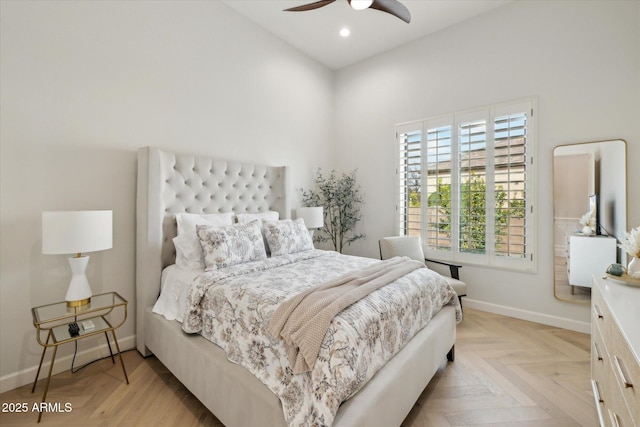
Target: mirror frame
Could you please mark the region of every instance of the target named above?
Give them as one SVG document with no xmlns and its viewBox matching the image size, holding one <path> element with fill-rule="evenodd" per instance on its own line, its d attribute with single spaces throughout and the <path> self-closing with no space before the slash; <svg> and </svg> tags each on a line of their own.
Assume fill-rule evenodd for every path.
<svg viewBox="0 0 640 427">
<path fill-rule="evenodd" d="M 619 142 L 623 144 L 624 164 L 624 197 L 625 201 L 624 212 L 624 222 L 622 225 L 625 231 L 627 230 L 628 218 L 628 148 L 626 140 L 620 139 L 601 140 L 558 145 L 553 148 L 552 154 L 553 158 L 552 169 L 553 216 L 552 220 L 553 234 L 552 247 L 553 255 L 553 290 L 554 298 L 560 301 L 577 304 L 590 304 L 590 293 L 582 298 L 574 300 L 559 296 L 557 291 L 556 254 L 556 241 L 558 232 L 556 221 L 556 195 L 557 191 L 555 183 L 556 181 L 556 153 L 558 149 L 570 147 L 577 147 L 590 144 L 613 143 Z M 617 261 L 625 265 L 626 255 L 619 249 L 617 249 Z M 611 235 L 616 239 L 616 243 L 619 243 L 619 238 L 624 236 L 617 236 L 612 230 Z"/>
</svg>

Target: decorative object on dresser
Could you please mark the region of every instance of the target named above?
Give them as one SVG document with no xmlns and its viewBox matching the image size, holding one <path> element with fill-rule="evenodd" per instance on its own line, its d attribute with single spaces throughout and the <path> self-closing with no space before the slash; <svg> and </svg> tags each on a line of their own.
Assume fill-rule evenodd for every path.
<svg viewBox="0 0 640 427">
<path fill-rule="evenodd" d="M 591 369 L 592 386 L 596 405 L 601 426 L 640 426 L 640 327 L 640 288 L 625 285 L 611 279 L 594 276 L 592 298 L 591 338 L 592 342 Z"/>
<path fill-rule="evenodd" d="M 631 277 L 635 279 L 640 279 L 640 258 L 634 256 L 629 263 L 627 269 L 627 274 Z"/>
<path fill-rule="evenodd" d="M 621 264 L 617 263 L 613 264 L 612 264 L 607 268 L 606 273 L 615 276 L 620 277 L 625 273 L 625 269 Z"/>
<path fill-rule="evenodd" d="M 637 227 L 626 233 L 625 238 L 619 246 L 622 250 L 623 249 L 631 258 L 627 268 L 627 274 L 634 279 L 640 279 L 640 227 Z"/>
<path fill-rule="evenodd" d="M 569 285 L 590 288 L 592 284 L 592 276 L 595 274 L 600 275 L 605 272 L 608 266 L 616 262 L 616 238 L 605 236 L 594 236 L 572 235 L 568 237 L 567 250 L 567 271 L 569 279 Z"/>
<path fill-rule="evenodd" d="M 91 301 L 92 292 L 85 273 L 90 258 L 82 253 L 105 250 L 112 248 L 112 211 L 108 210 L 100 211 L 51 211 L 42 213 L 42 254 L 78 254 L 74 257 L 67 258 L 72 272 L 72 277 L 65 298 L 69 307 L 85 305 Z"/>
</svg>

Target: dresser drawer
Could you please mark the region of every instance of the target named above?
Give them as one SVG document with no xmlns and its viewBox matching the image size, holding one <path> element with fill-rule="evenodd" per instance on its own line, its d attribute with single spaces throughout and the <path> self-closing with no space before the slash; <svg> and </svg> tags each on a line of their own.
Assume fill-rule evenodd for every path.
<svg viewBox="0 0 640 427">
<path fill-rule="evenodd" d="M 598 325 L 598 326 L 603 333 L 605 332 L 607 327 L 609 327 L 610 323 L 613 322 L 612 316 L 601 294 L 597 288 L 593 288 L 591 297 L 592 299 L 592 308 L 591 312 L 592 316 L 592 324 Z"/>
<path fill-rule="evenodd" d="M 610 374 L 610 363 L 609 358 L 602 334 L 596 323 L 592 323 L 591 332 L 591 365 L 592 377 L 600 383 L 602 383 L 606 377 Z"/>
<path fill-rule="evenodd" d="M 633 426 L 631 420 L 631 416 L 614 375 L 612 361 L 602 334 L 597 324 L 593 322 L 592 327 L 592 340 L 591 347 L 592 355 L 591 360 L 594 394 L 598 408 L 600 420 L 603 426 Z"/>
<path fill-rule="evenodd" d="M 605 417 L 606 417 L 605 425 L 610 425 L 613 427 L 635 427 L 637 426 L 632 420 L 628 412 L 626 409 L 620 412 L 616 412 L 614 408 L 607 408 Z"/>
<path fill-rule="evenodd" d="M 611 371 L 606 352 L 600 332 L 595 323 L 592 323 L 591 342 L 591 369 L 592 387 L 599 420 L 601 427 L 610 427 L 611 421 L 607 418 L 608 414 L 606 404 L 609 400 L 605 385 L 606 380 L 610 375 Z"/>
<path fill-rule="evenodd" d="M 631 414 L 637 425 L 640 426 L 640 366 L 634 357 L 628 344 L 614 321 L 607 324 L 607 329 L 603 330 L 603 335 L 607 337 L 606 343 L 612 371 L 612 375 L 624 398 Z"/>
<path fill-rule="evenodd" d="M 593 380 L 594 394 L 599 415 L 602 426 L 621 427 L 636 427 L 629 410 L 625 402 L 611 371 L 610 366 L 606 366 L 596 370 Z"/>
<path fill-rule="evenodd" d="M 602 387 L 600 383 L 596 379 L 592 378 L 591 383 L 595 401 L 599 422 L 600 427 L 610 427 L 611 421 L 604 417 L 608 415 L 607 409 L 604 403 L 604 397 L 602 393 Z"/>
</svg>

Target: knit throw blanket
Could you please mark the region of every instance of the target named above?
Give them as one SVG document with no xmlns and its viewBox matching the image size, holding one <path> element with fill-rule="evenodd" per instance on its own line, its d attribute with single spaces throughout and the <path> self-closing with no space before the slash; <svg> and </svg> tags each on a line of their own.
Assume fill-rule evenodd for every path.
<svg viewBox="0 0 640 427">
<path fill-rule="evenodd" d="M 426 267 L 423 263 L 404 257 L 395 257 L 372 265 L 364 269 L 348 273 L 329 282 L 312 287 L 282 303 L 275 311 L 269 322 L 268 329 L 272 336 L 281 338 L 284 342 L 288 357 L 295 374 L 306 372 L 312 369 L 318 356 L 322 342 L 333 318 L 342 310 L 373 292 L 416 269 Z"/>
</svg>

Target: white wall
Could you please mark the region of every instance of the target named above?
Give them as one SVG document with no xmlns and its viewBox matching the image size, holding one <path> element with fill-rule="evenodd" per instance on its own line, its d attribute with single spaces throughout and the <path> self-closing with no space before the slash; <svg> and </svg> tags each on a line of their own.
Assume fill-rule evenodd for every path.
<svg viewBox="0 0 640 427">
<path fill-rule="evenodd" d="M 310 187 L 317 167 L 329 167 L 333 134 L 333 73 L 256 26 L 220 2 L 210 1 L 104 2 L 50 1 L 1 1 L 1 77 L 0 308 L 0 392 L 33 380 L 41 349 L 36 342 L 29 308 L 63 299 L 70 276 L 65 256 L 41 255 L 41 211 L 50 210 L 113 209 L 114 224 L 114 248 L 92 254 L 88 274 L 94 293 L 116 290 L 130 302 L 128 322 L 117 332 L 126 349 L 134 347 L 135 209 L 136 148 L 149 145 L 243 161 L 292 166 L 293 187 Z M 69 369 L 71 344 L 58 351 L 58 370 Z M 104 343 L 81 341 L 80 352 Z"/>
<path fill-rule="evenodd" d="M 349 253 L 378 257 L 377 241 L 380 237 L 394 234 L 394 124 L 532 96 L 538 96 L 537 199 L 538 234 L 537 251 L 538 273 L 527 274 L 465 266 L 460 275 L 469 282 L 467 304 L 518 316 L 588 330 L 589 307 L 560 302 L 553 298 L 553 248 L 552 149 L 561 144 L 622 138 L 628 142 L 629 228 L 640 225 L 640 170 L 637 166 L 640 157 L 640 1 L 559 1 L 547 2 L 519 0 L 463 23 L 337 72 L 336 79 L 337 168 L 348 171 L 356 167 L 367 200 L 361 229 L 367 236 L 366 240 L 355 242 Z"/>
</svg>

